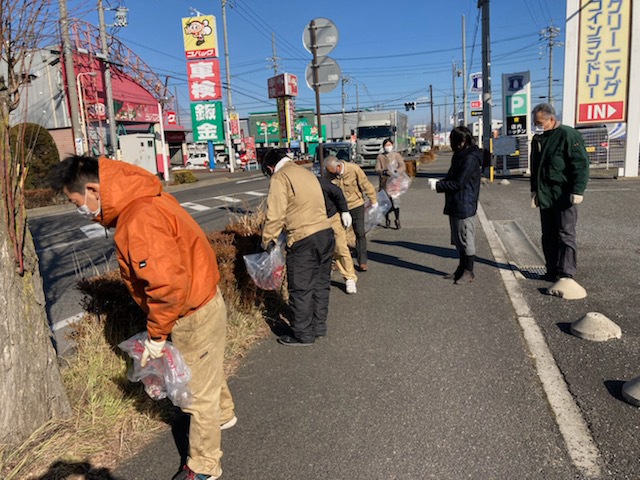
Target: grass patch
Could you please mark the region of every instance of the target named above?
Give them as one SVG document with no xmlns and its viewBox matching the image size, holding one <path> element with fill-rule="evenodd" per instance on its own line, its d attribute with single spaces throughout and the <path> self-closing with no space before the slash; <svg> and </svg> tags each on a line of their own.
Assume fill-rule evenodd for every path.
<svg viewBox="0 0 640 480">
<path fill-rule="evenodd" d="M 4 480 L 31 479 L 109 479 L 109 470 L 139 450 L 181 414 L 168 400 L 154 402 L 146 394 L 141 383 L 130 383 L 126 377 L 127 357 L 115 345 L 145 328 L 145 318 L 138 306 L 134 303 L 121 280 L 118 271 L 106 274 L 79 282 L 79 288 L 84 295 L 85 316 L 72 335 L 77 352 L 62 365 L 62 377 L 73 408 L 73 415 L 70 419 L 52 421 L 37 430 L 21 445 L 0 445 L 0 477 Z M 221 276 L 219 287 L 224 295 L 228 311 L 227 343 L 225 353 L 225 371 L 228 376 L 233 374 L 253 344 L 274 328 L 285 323 L 286 305 L 283 288 L 278 292 L 265 292 L 257 289 L 246 272 L 242 256 L 259 250 L 260 232 L 264 213 L 236 216 L 224 231 L 208 233 L 208 238 L 217 255 Z"/>
</svg>

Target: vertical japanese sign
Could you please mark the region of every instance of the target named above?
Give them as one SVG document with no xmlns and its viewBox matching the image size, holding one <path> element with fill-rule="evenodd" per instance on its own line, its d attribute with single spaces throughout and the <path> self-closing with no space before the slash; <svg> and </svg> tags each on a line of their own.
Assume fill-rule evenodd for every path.
<svg viewBox="0 0 640 480">
<path fill-rule="evenodd" d="M 229 121 L 230 135 L 235 139 L 240 140 L 239 114 L 235 113 L 230 113 L 229 116 Z"/>
<path fill-rule="evenodd" d="M 626 121 L 629 74 L 629 65 L 631 10 L 632 0 L 581 0 L 578 48 L 578 64 L 576 124 L 585 124 L 621 122 Z"/>
<path fill-rule="evenodd" d="M 210 141 L 217 144 L 224 144 L 224 139 L 223 114 L 221 101 L 211 103 L 191 103 L 191 114 L 194 142 L 203 142 Z"/>
<path fill-rule="evenodd" d="M 256 160 L 256 154 L 255 141 L 254 137 L 250 136 L 249 137 L 245 137 L 244 141 L 245 143 L 246 159 L 249 160 Z"/>
<path fill-rule="evenodd" d="M 183 37 L 186 60 L 193 60 L 203 58 L 208 58 L 217 57 L 218 44 L 215 17 L 211 15 L 205 16 L 182 18 Z"/>
<path fill-rule="evenodd" d="M 216 59 L 202 60 L 187 62 L 188 83 L 190 99 L 192 101 L 217 100 L 221 100 L 221 91 L 219 61 Z"/>
<path fill-rule="evenodd" d="M 506 135 L 528 135 L 530 131 L 530 125 L 528 121 L 529 112 L 532 110 L 530 103 L 530 71 L 502 75 L 503 105 L 503 118 L 505 119 L 504 128 Z"/>
</svg>

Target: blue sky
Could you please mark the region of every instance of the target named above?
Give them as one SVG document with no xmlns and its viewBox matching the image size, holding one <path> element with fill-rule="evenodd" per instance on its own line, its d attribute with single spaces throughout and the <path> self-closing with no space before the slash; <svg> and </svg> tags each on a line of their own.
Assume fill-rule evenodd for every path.
<svg viewBox="0 0 640 480">
<path fill-rule="evenodd" d="M 346 109 L 356 109 L 355 81 L 359 84 L 361 109 L 377 105 L 404 110 L 403 103 L 428 98 L 428 85 L 433 83 L 436 120 L 439 111 L 444 124 L 446 101 L 448 114 L 452 114 L 452 59 L 462 68 L 461 15 L 466 15 L 468 73 L 481 70 L 481 26 L 475 27 L 478 16 L 477 0 L 417 0 L 392 2 L 377 0 L 325 0 L 319 1 L 281 0 L 229 0 L 231 7 L 227 11 L 233 102 L 243 117 L 249 112 L 274 110 L 276 104 L 267 98 L 266 79 L 274 73 L 265 59 L 271 56 L 271 31 L 275 32 L 277 53 L 281 70 L 296 74 L 301 81 L 297 107 L 315 107 L 314 95 L 304 82 L 304 71 L 312 56 L 302 47 L 302 30 L 313 17 L 330 18 L 339 28 L 339 44 L 329 55 L 338 61 L 343 73 L 355 79 L 346 88 Z M 493 0 L 491 4 L 492 86 L 496 115 L 501 117 L 501 73 L 531 70 L 534 103 L 547 92 L 548 52 L 539 40 L 538 33 L 552 18 L 557 26 L 564 28 L 565 2 L 554 0 Z M 181 110 L 186 113 L 189 104 L 180 18 L 190 16 L 189 7 L 216 16 L 221 53 L 223 41 L 220 0 L 130 0 L 124 4 L 129 8 L 129 26 L 118 31 L 118 37 L 161 75 L 170 75 L 169 85 L 177 87 Z M 564 48 L 555 48 L 554 53 L 554 94 L 557 105 L 561 104 Z M 340 87 L 321 97 L 323 113 L 341 109 Z M 409 113 L 410 124 L 426 123 L 429 116 L 426 104 Z M 462 79 L 457 80 L 460 109 Z M 85 19 L 94 23 L 98 17 L 90 13 Z M 69 0 L 69 7 L 88 2 Z M 477 47 L 471 46 L 475 36 Z"/>
</svg>

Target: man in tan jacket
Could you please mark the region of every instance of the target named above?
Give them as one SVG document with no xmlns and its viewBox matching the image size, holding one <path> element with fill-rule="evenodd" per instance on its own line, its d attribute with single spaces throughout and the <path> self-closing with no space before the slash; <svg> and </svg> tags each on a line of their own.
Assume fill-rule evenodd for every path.
<svg viewBox="0 0 640 480">
<path fill-rule="evenodd" d="M 326 320 L 328 312 L 331 278 L 331 263 L 335 244 L 333 231 L 327 215 L 322 189 L 315 175 L 307 169 L 292 162 L 283 150 L 271 149 L 265 153 L 261 161 L 263 172 L 271 178 L 267 203 L 267 216 L 263 230 L 262 245 L 265 250 L 272 248 L 281 232 L 285 231 L 287 238 L 287 257 L 286 261 L 289 296 L 289 303 L 293 316 L 291 320 L 292 335 L 284 335 L 277 339 L 279 343 L 289 346 L 307 346 L 313 344 L 316 338 L 326 336 Z"/>
<path fill-rule="evenodd" d="M 367 271 L 367 251 L 365 225 L 365 194 L 370 200 L 372 207 L 377 208 L 377 198 L 375 189 L 362 169 L 354 163 L 341 161 L 334 157 L 328 157 L 325 161 L 325 166 L 329 179 L 342 190 L 347 201 L 348 207 L 353 220 L 353 228 L 356 238 L 356 252 L 360 271 Z"/>
</svg>

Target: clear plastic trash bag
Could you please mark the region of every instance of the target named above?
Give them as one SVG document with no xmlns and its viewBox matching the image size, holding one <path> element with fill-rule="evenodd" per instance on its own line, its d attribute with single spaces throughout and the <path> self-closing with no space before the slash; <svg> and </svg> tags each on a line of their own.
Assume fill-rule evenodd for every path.
<svg viewBox="0 0 640 480">
<path fill-rule="evenodd" d="M 192 395 L 188 385 L 191 378 L 191 372 L 179 351 L 171 342 L 167 341 L 163 349 L 163 356 L 158 359 L 149 359 L 145 367 L 141 367 L 141 360 L 144 349 L 144 342 L 147 337 L 147 332 L 141 332 L 120 343 L 118 347 L 125 352 L 134 360 L 127 374 L 128 379 L 133 382 L 141 381 L 147 394 L 154 400 L 168 398 L 176 406 L 182 408 L 189 406 L 192 400 Z"/>
<path fill-rule="evenodd" d="M 390 209 L 391 207 L 391 202 L 386 192 L 380 190 L 377 194 L 377 207 L 372 207 L 368 198 L 365 202 L 365 232 L 369 232 L 380 223 Z"/>
<path fill-rule="evenodd" d="M 264 252 L 247 255 L 243 257 L 248 273 L 254 282 L 260 289 L 267 290 L 277 290 L 282 284 L 284 278 L 285 268 L 285 250 L 286 236 L 281 233 L 274 248 L 269 252 Z"/>
<path fill-rule="evenodd" d="M 395 200 L 408 191 L 411 183 L 411 179 L 406 173 L 402 172 L 402 173 L 391 176 L 387 181 L 385 189 L 389 197 Z"/>
</svg>

